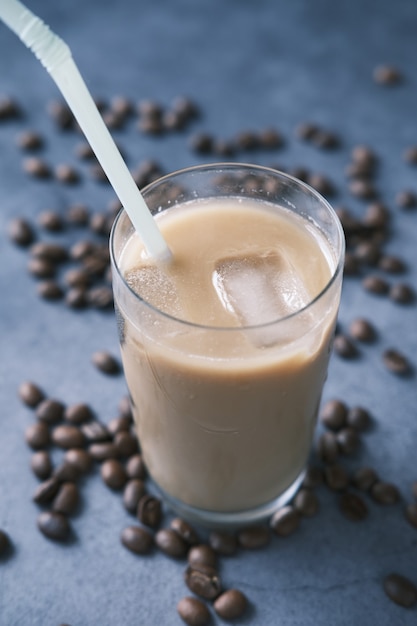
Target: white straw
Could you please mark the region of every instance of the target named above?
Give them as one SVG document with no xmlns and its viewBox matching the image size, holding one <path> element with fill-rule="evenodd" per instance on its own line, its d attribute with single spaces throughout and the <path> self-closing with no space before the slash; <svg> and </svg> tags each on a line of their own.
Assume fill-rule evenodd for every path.
<svg viewBox="0 0 417 626">
<path fill-rule="evenodd" d="M 66 43 L 51 31 L 45 23 L 17 0 L 0 0 L 0 17 L 7 25 L 39 59 L 56 83 L 68 104 L 127 213 L 135 229 L 138 233 L 150 257 L 156 260 L 167 260 L 172 255 L 163 237 L 106 126 L 73 60 L 70 49 Z"/>
</svg>

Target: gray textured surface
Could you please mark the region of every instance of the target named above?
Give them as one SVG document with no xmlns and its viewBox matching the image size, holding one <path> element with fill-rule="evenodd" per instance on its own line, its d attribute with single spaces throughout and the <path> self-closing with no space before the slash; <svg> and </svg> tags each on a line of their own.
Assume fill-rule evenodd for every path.
<svg viewBox="0 0 417 626">
<path fill-rule="evenodd" d="M 239 158 L 268 164 L 301 165 L 328 175 L 340 191 L 333 204 L 344 204 L 359 212 L 365 204 L 349 196 L 343 172 L 353 145 L 364 142 L 374 147 L 380 158 L 377 186 L 393 215 L 394 237 L 386 249 L 405 258 L 409 268 L 405 279 L 417 287 L 417 212 L 397 210 L 393 199 L 402 188 L 417 190 L 416 169 L 401 160 L 405 147 L 417 143 L 416 116 L 417 71 L 415 61 L 417 22 L 417 6 L 414 0 L 338 3 L 323 0 L 198 2 L 141 0 L 56 2 L 36 0 L 29 5 L 66 40 L 92 93 L 107 98 L 122 93 L 136 100 L 149 97 L 168 104 L 178 93 L 195 97 L 205 114 L 195 127 L 228 138 L 243 128 L 279 127 L 287 139 L 287 147 L 275 154 L 240 154 Z M 21 380 L 35 380 L 48 394 L 69 403 L 88 401 L 104 421 L 111 419 L 125 390 L 122 378 L 108 379 L 93 369 L 89 359 L 95 349 L 119 350 L 112 314 L 69 312 L 62 304 L 48 304 L 36 298 L 34 281 L 26 273 L 27 254 L 10 244 L 5 233 L 9 220 L 17 214 L 33 219 L 45 208 L 65 209 L 71 201 L 83 201 L 99 212 L 113 197 L 112 192 L 84 175 L 82 184 L 73 188 L 29 179 L 21 170 L 22 154 L 15 145 L 16 134 L 24 128 L 39 128 L 48 140 L 42 155 L 50 162 L 77 162 L 72 152 L 79 138 L 71 134 L 55 134 L 45 106 L 58 95 L 55 85 L 16 37 L 0 24 L 0 93 L 16 97 L 27 114 L 20 122 L 0 123 L 0 320 L 1 327 L 0 386 L 2 435 L 0 441 L 0 526 L 11 535 L 14 547 L 11 557 L 0 564 L 0 626 L 57 626 L 64 621 L 72 626 L 181 624 L 174 606 L 187 591 L 182 580 L 183 565 L 157 554 L 141 559 L 121 548 L 118 533 L 131 521 L 117 495 L 108 492 L 95 473 L 83 486 L 83 508 L 74 521 L 75 541 L 67 547 L 46 541 L 36 529 L 36 507 L 30 500 L 36 481 L 29 469 L 30 454 L 22 435 L 34 417 L 18 400 L 16 390 Z M 383 594 L 381 582 L 386 573 L 397 571 L 417 581 L 417 533 L 403 518 L 403 504 L 384 508 L 370 504 L 370 517 L 362 524 L 353 524 L 341 518 L 333 493 L 320 489 L 321 512 L 288 540 L 274 540 L 269 548 L 222 562 L 224 584 L 241 588 L 252 602 L 251 614 L 241 624 L 294 626 L 368 624 L 408 626 L 417 622 L 417 611 L 397 608 Z M 361 451 L 350 465 L 373 464 L 384 478 L 399 485 L 404 501 L 410 498 L 410 483 L 417 478 L 416 454 L 417 432 L 415 379 L 394 378 L 381 364 L 381 352 L 390 345 L 399 348 L 417 365 L 416 305 L 400 306 L 365 293 L 356 279 L 345 281 L 340 317 L 342 328 L 357 316 L 373 316 L 380 338 L 352 363 L 333 357 L 324 398 L 343 396 L 350 405 L 364 405 L 374 416 L 374 427 L 364 438 Z M 146 157 L 156 158 L 167 171 L 203 161 L 191 153 L 183 133 L 158 139 L 145 138 L 133 128 L 115 135 L 133 166 Z M 294 127 L 306 118 L 340 132 L 344 145 L 335 152 L 321 152 L 294 139 Z M 373 67 L 386 61 L 398 66 L 405 74 L 405 83 L 389 89 L 377 85 L 372 80 Z"/>
</svg>

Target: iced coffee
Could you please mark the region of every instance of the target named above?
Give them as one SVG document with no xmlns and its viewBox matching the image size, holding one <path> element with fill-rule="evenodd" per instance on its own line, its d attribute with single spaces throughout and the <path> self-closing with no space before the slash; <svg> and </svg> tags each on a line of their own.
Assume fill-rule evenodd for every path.
<svg viewBox="0 0 417 626">
<path fill-rule="evenodd" d="M 264 168 L 217 165 L 180 172 L 153 184 L 144 194 L 173 255 L 171 262 L 157 264 L 147 257 L 139 236 L 133 231 L 125 214 L 120 214 L 112 235 L 114 288 L 123 363 L 142 452 L 152 479 L 175 509 L 187 518 L 213 525 L 246 523 L 261 519 L 293 495 L 302 478 L 311 445 L 323 385 L 325 381 L 340 296 L 343 238 L 340 225 L 327 203 L 311 189 L 289 177 Z"/>
</svg>

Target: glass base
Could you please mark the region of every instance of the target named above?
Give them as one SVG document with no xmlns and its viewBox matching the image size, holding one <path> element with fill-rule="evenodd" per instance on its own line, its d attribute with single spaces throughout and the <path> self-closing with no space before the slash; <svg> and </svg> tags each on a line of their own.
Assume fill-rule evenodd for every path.
<svg viewBox="0 0 417 626">
<path fill-rule="evenodd" d="M 173 511 L 183 519 L 191 523 L 194 523 L 209 529 L 230 529 L 254 525 L 264 521 L 273 515 L 275 511 L 287 504 L 295 495 L 300 487 L 305 475 L 304 468 L 293 483 L 281 494 L 276 498 L 260 506 L 247 510 L 232 512 L 218 512 L 197 508 L 186 504 L 164 492 L 153 480 L 152 483 L 160 496 Z"/>
</svg>

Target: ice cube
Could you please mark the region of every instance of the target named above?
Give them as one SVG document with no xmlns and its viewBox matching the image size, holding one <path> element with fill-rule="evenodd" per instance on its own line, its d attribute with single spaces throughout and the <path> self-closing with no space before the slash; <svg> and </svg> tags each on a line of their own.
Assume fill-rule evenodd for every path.
<svg viewBox="0 0 417 626">
<path fill-rule="evenodd" d="M 223 259 L 219 261 L 213 274 L 212 281 L 218 296 L 225 309 L 237 318 L 242 326 L 256 326 L 273 322 L 299 310 L 309 303 L 310 296 L 302 280 L 289 260 L 277 251 L 271 250 L 260 255 L 233 257 Z M 268 343 L 276 338 L 277 332 L 272 326 L 268 329 L 264 326 L 262 342 Z M 261 337 L 258 331 L 257 336 Z"/>
<path fill-rule="evenodd" d="M 177 317 L 182 314 L 182 308 L 175 284 L 172 278 L 157 265 L 144 265 L 128 270 L 125 275 L 125 279 L 130 288 L 138 294 L 141 298 L 160 310 L 173 316 Z"/>
</svg>

